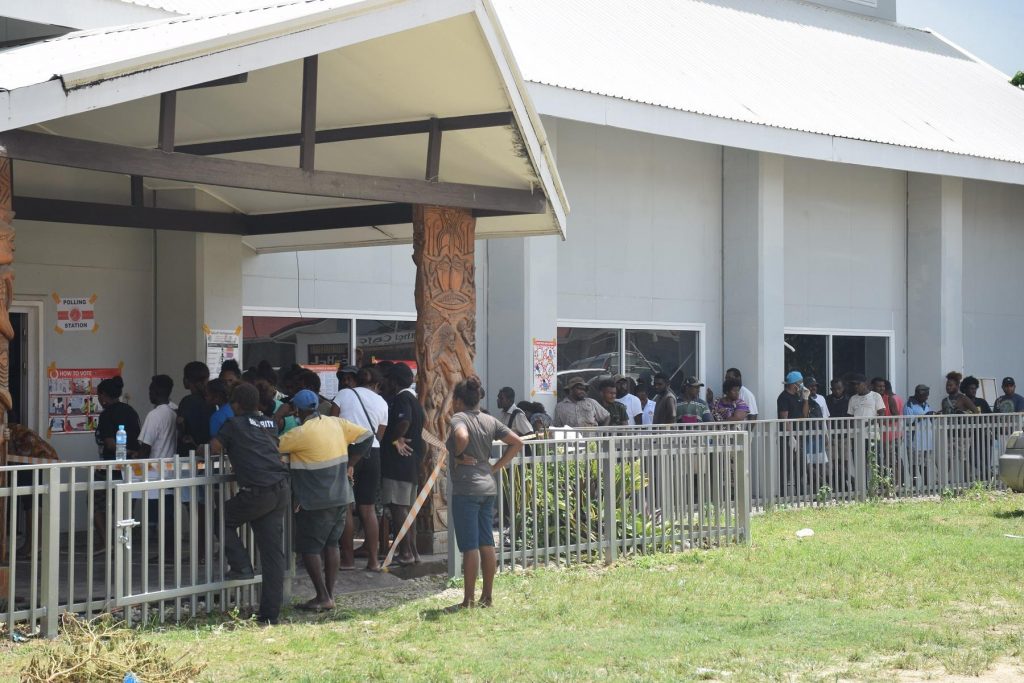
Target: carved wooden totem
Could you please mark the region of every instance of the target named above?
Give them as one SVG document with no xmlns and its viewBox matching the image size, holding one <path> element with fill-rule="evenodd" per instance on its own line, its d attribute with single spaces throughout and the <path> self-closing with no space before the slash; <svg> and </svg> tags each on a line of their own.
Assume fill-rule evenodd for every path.
<svg viewBox="0 0 1024 683">
<path fill-rule="evenodd" d="M 9 316 L 9 312 L 13 297 L 13 289 L 14 231 L 11 226 L 14 215 L 12 208 L 12 187 L 11 162 L 9 158 L 0 155 L 0 412 L 0 466 L 7 465 L 7 416 L 13 405 L 9 381 L 9 346 L 15 335 Z M 7 528 L 6 506 L 0 506 L 0 579 L 4 573 L 9 558 L 5 557 L 7 544 L 5 536 Z M 0 486 L 5 485 L 4 477 L 0 477 Z"/>
<path fill-rule="evenodd" d="M 417 267 L 415 294 L 417 313 L 416 339 L 417 389 L 425 414 L 425 428 L 441 439 L 445 439 L 452 410 L 452 391 L 457 383 L 474 375 L 476 307 L 474 248 L 475 244 L 475 219 L 469 210 L 434 206 L 415 206 L 413 211 L 414 241 L 413 259 Z M 447 488 L 439 482 L 420 518 L 424 532 L 435 533 L 447 530 Z M 432 458 L 424 458 L 421 480 L 428 475 L 433 466 Z"/>
</svg>

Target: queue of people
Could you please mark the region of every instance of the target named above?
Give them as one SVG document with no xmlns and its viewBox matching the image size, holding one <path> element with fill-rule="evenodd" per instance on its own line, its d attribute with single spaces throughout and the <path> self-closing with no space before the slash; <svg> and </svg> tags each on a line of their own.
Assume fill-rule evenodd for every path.
<svg viewBox="0 0 1024 683">
<path fill-rule="evenodd" d="M 132 465 L 147 468 L 150 480 L 160 478 L 158 459 L 203 452 L 226 453 L 238 481 L 238 492 L 215 515 L 223 515 L 225 537 L 221 539 L 228 565 L 225 581 L 252 579 L 255 571 L 238 536 L 238 526 L 250 524 L 260 556 L 263 585 L 258 621 L 276 624 L 281 609 L 286 551 L 282 546 L 282 529 L 288 514 L 294 515 L 294 551 L 300 556 L 316 594 L 299 608 L 318 611 L 333 609 L 333 589 L 339 571 L 355 570 L 355 557 L 366 557 L 365 570 L 380 571 L 380 555 L 414 502 L 423 453 L 423 412 L 413 390 L 413 372 L 406 364 L 383 362 L 365 368 L 343 367 L 338 372 L 341 389 L 332 400 L 320 395 L 320 376 L 297 365 L 280 374 L 266 362 L 244 372 L 230 359 L 212 380 L 207 365 L 192 361 L 183 368 L 183 385 L 187 393 L 177 404 L 171 400 L 175 381 L 165 374 L 152 377 L 149 387 L 150 410 L 142 421 L 133 407 L 122 401 L 124 381 L 120 376 L 102 382 L 96 390 L 103 409 L 95 435 L 100 458 L 114 460 L 116 432 L 123 426 L 128 436 L 128 458 L 152 461 Z M 155 488 L 146 498 L 151 531 L 163 516 L 166 551 L 172 551 L 174 518 L 186 510 L 197 517 L 199 533 L 203 533 L 208 504 L 199 489 L 193 501 L 188 488 L 180 489 L 181 510 L 175 509 L 172 495 L 163 500 L 164 515 L 159 515 L 160 493 Z M 408 536 L 395 559 L 399 565 L 419 561 L 414 540 Z M 109 532 L 105 501 L 96 501 L 94 524 L 103 539 Z M 353 548 L 353 508 L 364 529 L 362 548 Z M 121 470 L 115 469 L 111 477 L 122 478 Z"/>
<path fill-rule="evenodd" d="M 241 524 L 250 524 L 260 556 L 263 585 L 258 620 L 276 624 L 281 610 L 286 549 L 282 547 L 283 527 L 289 514 L 294 515 L 294 545 L 316 593 L 299 608 L 318 611 L 334 609 L 333 588 L 339 572 L 356 570 L 356 558 L 365 558 L 365 571 L 379 571 L 383 552 L 415 503 L 424 452 L 424 414 L 414 389 L 414 372 L 405 364 L 384 361 L 368 367 L 344 366 L 337 371 L 340 390 L 330 400 L 322 395 L 320 376 L 297 365 L 280 374 L 266 362 L 245 371 L 229 360 L 212 380 L 207 365 L 192 361 L 183 368 L 182 381 L 186 393 L 176 405 L 172 400 L 174 380 L 165 374 L 152 377 L 148 393 L 152 408 L 143 419 L 123 400 L 123 378 L 106 379 L 96 389 L 103 409 L 95 435 L 100 458 L 115 459 L 117 430 L 125 428 L 129 458 L 154 460 L 197 452 L 226 453 L 238 480 L 238 492 L 220 510 L 210 509 L 200 489 L 194 501 L 183 488 L 179 500 L 203 531 L 207 514 L 223 515 L 226 580 L 249 580 L 256 573 L 237 533 Z M 744 386 L 740 370 L 728 369 L 718 396 L 695 377 L 684 378 L 677 393 L 670 385 L 674 378 L 661 373 L 648 377 L 608 376 L 589 382 L 573 376 L 551 416 L 540 402 L 517 401 L 513 387 L 497 391 L 497 413 L 491 417 L 481 403 L 485 393 L 475 377 L 454 387 L 454 413 L 447 439 L 456 543 L 464 556 L 465 597 L 455 608 L 491 605 L 495 560 L 492 529 L 496 491 L 495 473 L 516 456 L 526 436 L 546 435 L 550 428 L 744 422 L 758 419 L 757 397 Z M 991 404 L 978 395 L 979 380 L 950 372 L 938 410 L 931 408 L 929 386 L 919 384 L 905 402 L 886 379 L 852 375 L 830 381 L 828 394 L 820 394 L 817 380 L 796 370 L 787 373 L 776 404 L 780 420 L 803 420 L 783 429 L 782 467 L 797 461 L 808 468 L 808 482 L 829 459 L 830 441 L 814 429 L 814 422 L 854 416 L 880 421 L 870 438 L 880 457 L 899 458 L 907 438 L 911 448 L 931 452 L 935 436 L 928 430 L 910 430 L 879 420 L 886 417 L 1024 412 L 1024 403 L 1011 376 L 1002 381 L 1003 394 Z M 146 499 L 151 527 L 163 516 L 168 543 L 178 509 L 159 515 L 160 494 L 155 488 Z M 395 550 L 399 565 L 420 561 L 415 540 L 408 534 Z M 93 523 L 101 539 L 110 532 L 103 501 L 97 501 Z M 489 463 L 493 441 L 503 441 L 509 446 L 498 464 Z M 356 519 L 363 529 L 363 545 L 354 548 Z M 475 599 L 476 573 L 484 575 L 481 598 Z M 151 478 L 160 478 L 157 462 L 146 463 Z M 862 475 L 847 467 L 843 475 L 850 481 Z"/>
</svg>

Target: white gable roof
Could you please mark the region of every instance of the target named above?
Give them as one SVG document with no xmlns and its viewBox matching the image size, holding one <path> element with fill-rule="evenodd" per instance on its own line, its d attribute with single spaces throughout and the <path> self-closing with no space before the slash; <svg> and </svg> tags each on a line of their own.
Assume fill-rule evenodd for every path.
<svg viewBox="0 0 1024 683">
<path fill-rule="evenodd" d="M 300 119 L 301 59 L 319 54 L 318 129 L 510 112 L 515 125 L 451 131 L 443 136 L 439 181 L 543 192 L 548 204 L 546 213 L 508 216 L 481 216 L 477 224 L 480 237 L 563 233 L 568 206 L 543 129 L 488 1 L 478 0 L 262 0 L 261 7 L 247 8 L 244 0 L 231 0 L 229 11 L 183 16 L 83 31 L 0 51 L 0 131 L 35 125 L 52 134 L 144 148 L 154 147 L 159 94 L 243 73 L 250 75 L 245 84 L 180 92 L 178 99 L 175 144 L 184 144 L 297 131 Z M 427 135 L 404 135 L 317 146 L 317 170 L 423 179 Z M 245 241 L 257 250 L 283 250 L 410 241 L 410 224 L 248 236 Z M 357 205 L 347 199 L 198 186 L 238 213 L 260 214 Z M 60 199 L 49 192 L 75 189 L 79 182 L 60 187 L 47 182 L 46 168 L 19 161 L 18 188 L 29 196 Z M 233 155 L 241 160 L 296 167 L 298 150 L 272 148 Z M 177 189 L 180 182 L 147 178 L 149 189 Z"/>
<path fill-rule="evenodd" d="M 662 116 L 657 123 L 646 123 L 647 130 L 736 146 L 835 160 L 929 170 L 935 157 L 920 154 L 881 161 L 877 144 L 1004 162 L 1016 166 L 996 176 L 1024 183 L 1024 92 L 1008 84 L 1005 76 L 932 33 L 792 0 L 558 0 L 498 0 L 499 13 L 525 79 L 534 83 L 689 114 L 685 127 Z M 584 108 L 601 107 L 578 118 L 630 127 L 625 108 L 592 97 Z M 535 95 L 541 113 L 566 115 L 565 98 L 540 88 Z M 716 126 L 714 120 L 757 126 L 761 132 Z M 986 175 L 974 164 L 959 164 L 957 175 Z M 876 143 L 875 154 L 845 141 Z M 813 137 L 781 137 L 772 131 L 807 133 Z"/>
</svg>

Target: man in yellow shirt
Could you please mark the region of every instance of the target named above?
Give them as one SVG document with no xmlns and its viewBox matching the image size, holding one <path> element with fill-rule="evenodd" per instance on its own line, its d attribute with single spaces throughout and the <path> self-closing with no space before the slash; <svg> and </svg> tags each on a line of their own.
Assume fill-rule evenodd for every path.
<svg viewBox="0 0 1024 683">
<path fill-rule="evenodd" d="M 299 553 L 316 591 L 316 596 L 299 607 L 303 609 L 321 611 L 334 609 L 333 589 L 340 562 L 339 542 L 346 523 L 346 516 L 353 494 L 347 475 L 350 458 L 355 462 L 373 443 L 369 430 L 341 418 L 321 416 L 318 410 L 319 397 L 310 390 L 302 390 L 295 394 L 291 402 L 302 424 L 283 435 L 280 440 L 279 451 L 290 455 L 292 495 L 295 506 L 295 551 Z"/>
</svg>

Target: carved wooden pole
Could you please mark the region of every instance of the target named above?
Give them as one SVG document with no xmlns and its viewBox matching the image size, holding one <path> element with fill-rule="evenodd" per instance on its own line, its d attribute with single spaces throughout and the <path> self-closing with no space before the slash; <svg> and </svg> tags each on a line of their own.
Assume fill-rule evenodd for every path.
<svg viewBox="0 0 1024 683">
<path fill-rule="evenodd" d="M 9 346 L 14 337 L 14 331 L 9 316 L 9 311 L 13 296 L 14 231 L 11 225 L 14 215 L 12 208 L 12 175 L 11 160 L 3 155 L 4 151 L 0 146 L 0 412 L 0 466 L 7 465 L 8 439 L 8 411 L 12 409 L 13 405 L 9 382 Z M 6 514 L 7 506 L 0 507 L 0 580 L 0 589 L 7 586 L 6 574 L 8 565 L 6 532 L 8 527 Z M 1 475 L 0 486 L 6 485 L 6 475 Z"/>
<path fill-rule="evenodd" d="M 425 414 L 425 428 L 443 440 L 447 436 L 448 419 L 452 413 L 452 391 L 457 382 L 474 375 L 476 307 L 474 248 L 475 244 L 475 219 L 469 210 L 445 207 L 417 205 L 413 211 L 414 241 L 413 259 L 417 267 L 415 294 L 417 313 L 416 339 L 417 389 Z M 435 551 L 439 550 L 432 541 L 447 530 L 447 487 L 439 481 L 420 517 L 420 530 L 430 539 Z M 420 481 L 426 478 L 433 466 L 430 458 L 424 458 Z"/>
</svg>

